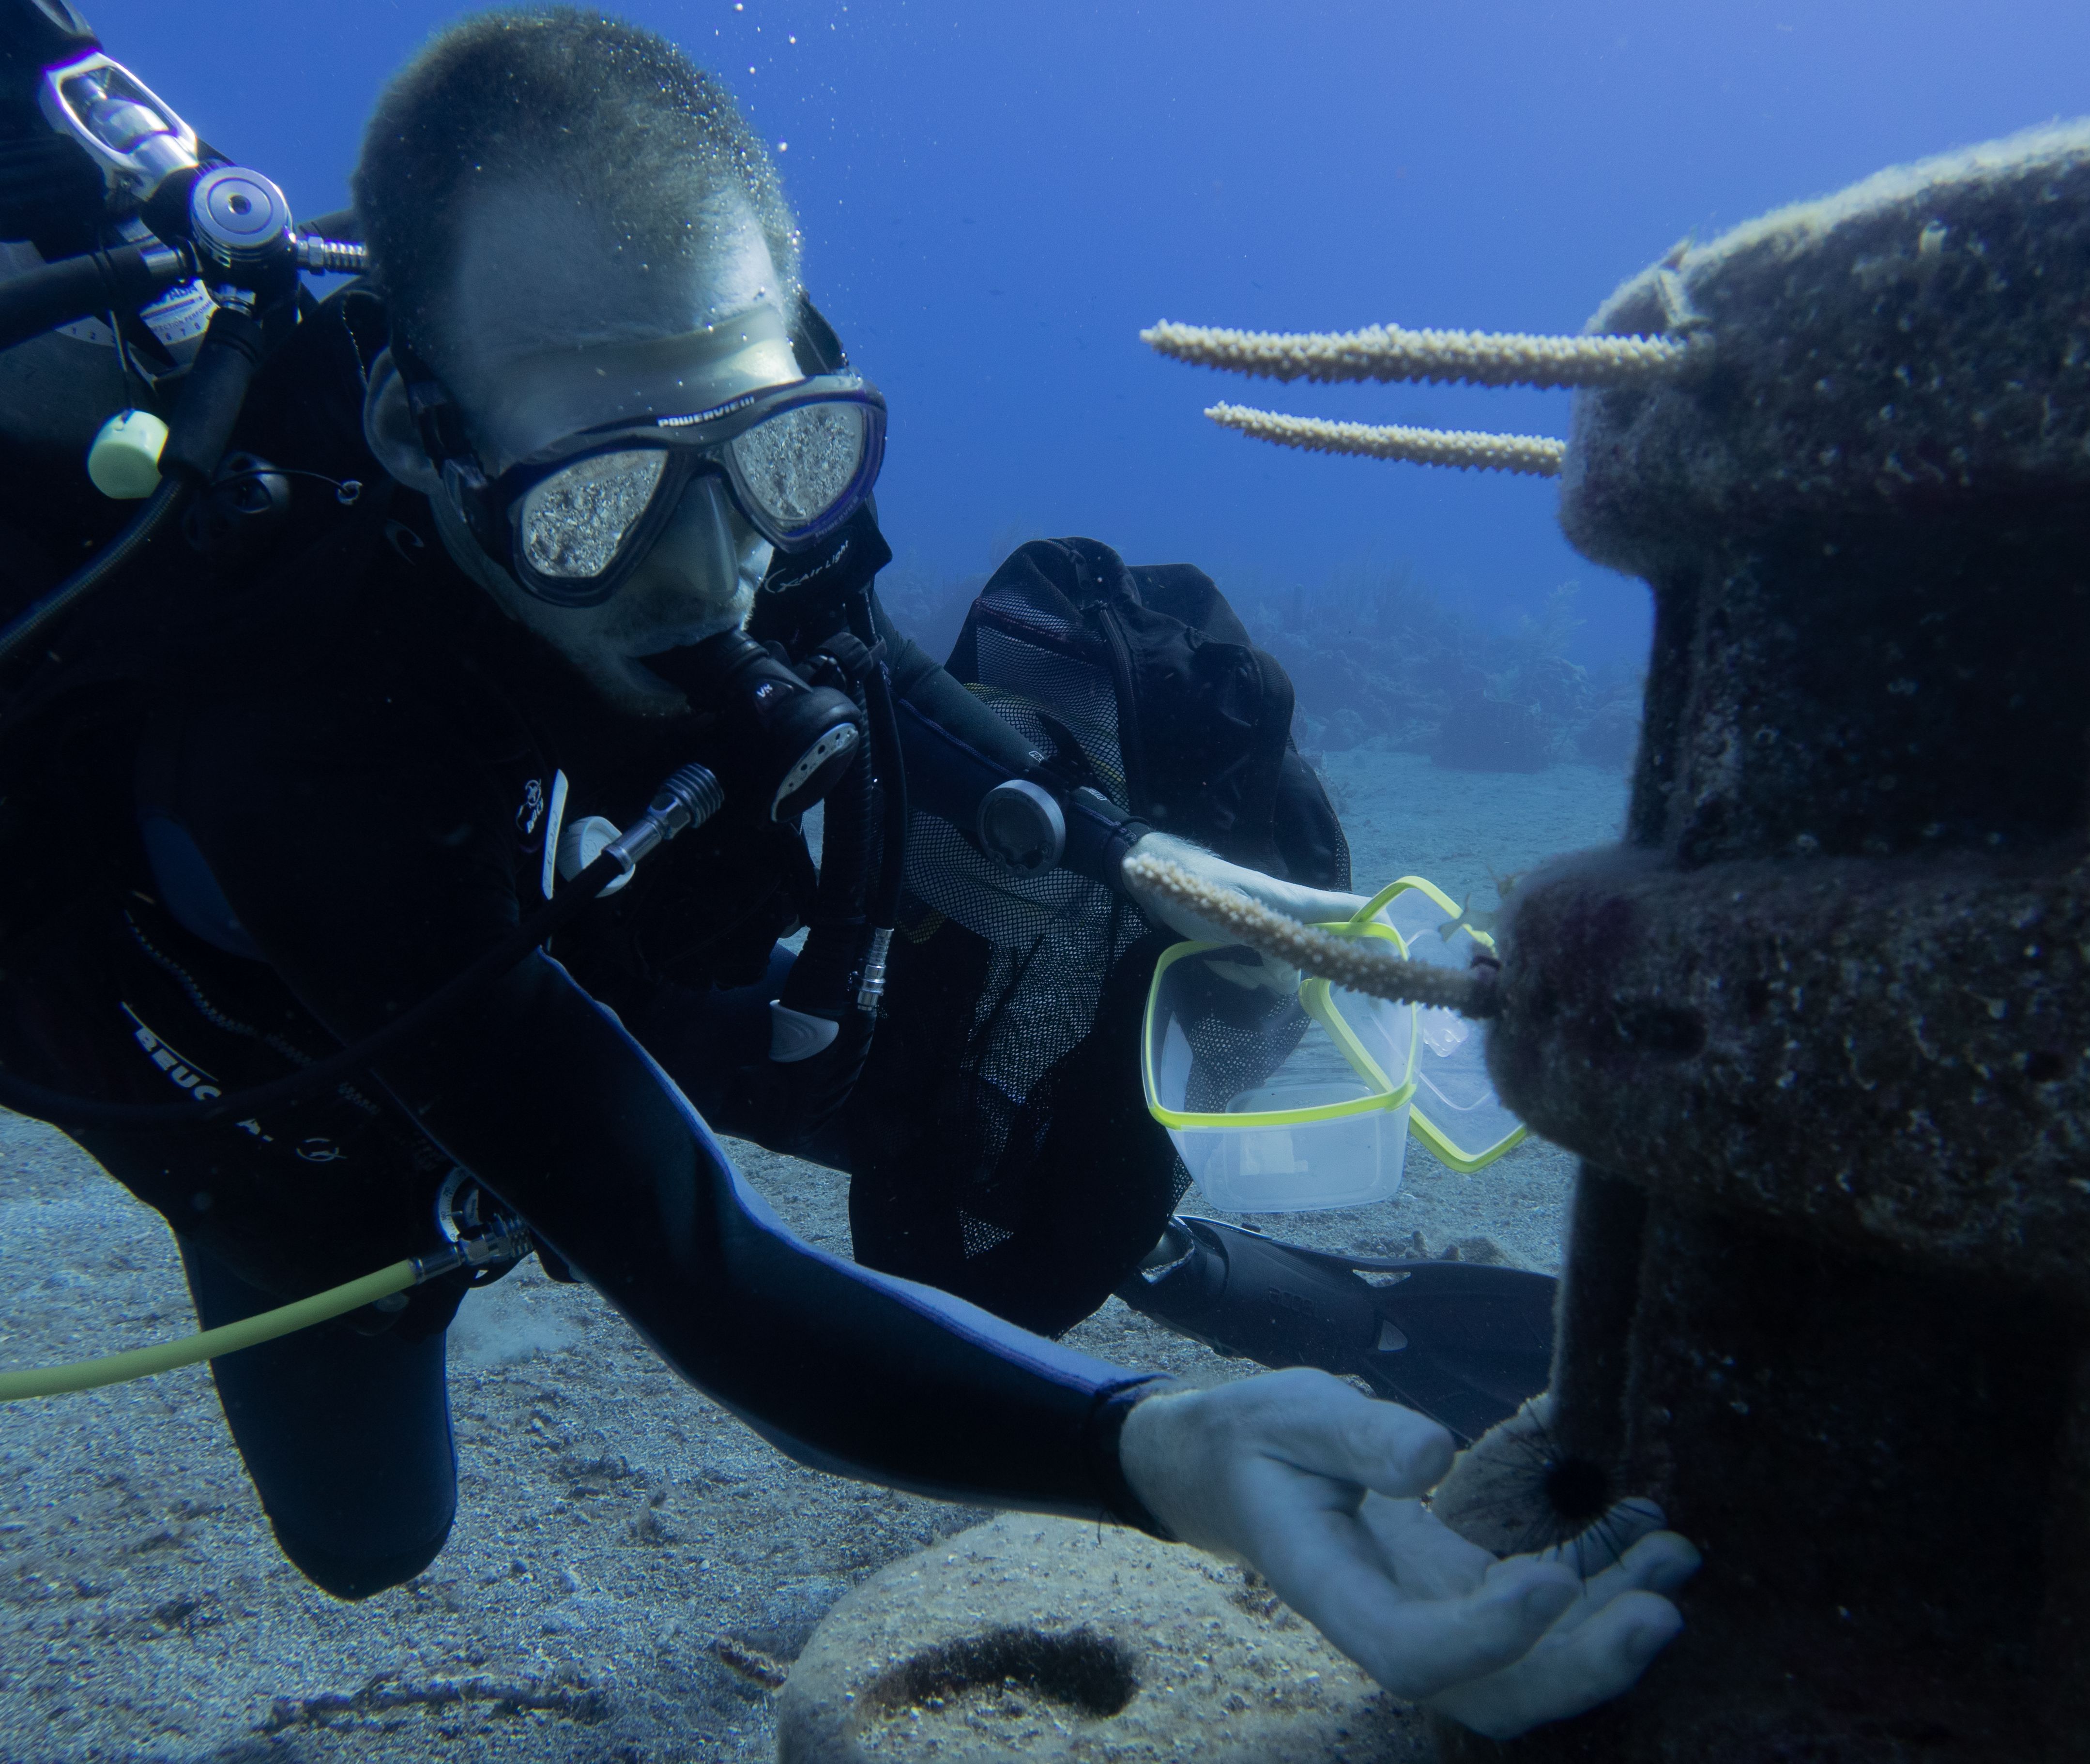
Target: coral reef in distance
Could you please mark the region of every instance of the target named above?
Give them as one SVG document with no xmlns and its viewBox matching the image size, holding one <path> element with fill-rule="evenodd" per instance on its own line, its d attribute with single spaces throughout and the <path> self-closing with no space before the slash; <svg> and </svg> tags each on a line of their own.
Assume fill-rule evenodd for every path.
<svg viewBox="0 0 2090 1764">
<path fill-rule="evenodd" d="M 1512 632 L 1487 631 L 1459 615 L 1400 568 L 1357 573 L 1312 593 L 1301 587 L 1274 596 L 1238 596 L 1236 604 L 1257 640 L 1275 655 L 1293 679 L 1299 708 L 1294 732 L 1302 751 L 1344 751 L 1373 741 L 1394 750 L 1423 752 L 1448 768 L 1491 772 L 1537 771 L 1555 763 L 1579 762 L 1622 768 L 1631 764 L 1640 733 L 1640 676 L 1622 662 L 1592 671 L 1569 658 L 1569 645 L 1577 626 L 1573 584 L 1562 584 Z"/>
</svg>

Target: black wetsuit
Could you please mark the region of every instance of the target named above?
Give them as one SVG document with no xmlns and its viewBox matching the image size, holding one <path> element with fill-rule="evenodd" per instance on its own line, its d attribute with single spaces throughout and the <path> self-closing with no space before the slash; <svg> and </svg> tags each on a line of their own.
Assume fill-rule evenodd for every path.
<svg viewBox="0 0 2090 1764">
<path fill-rule="evenodd" d="M 213 1326 L 432 1248 L 431 1198 L 452 1164 L 463 1165 L 523 1216 L 549 1254 L 601 1293 L 684 1375 L 802 1462 L 956 1499 L 1150 1522 L 1118 1470 L 1116 1434 L 1142 1376 L 1059 1348 L 935 1291 L 881 1276 L 795 1241 L 738 1177 L 707 1126 L 760 1136 L 735 1069 L 767 1051 L 765 1008 L 781 972 L 775 940 L 803 919 L 815 880 L 800 835 L 730 803 L 471 1008 L 383 1062 L 372 1080 L 258 1120 L 189 1132 L 80 1132 L 80 1142 L 176 1226 L 203 1323 Z M 45 794 L 80 842 L 68 881 L 12 924 L 0 1058 L 31 1078 L 119 1100 L 154 1102 L 266 1082 L 368 1034 L 462 968 L 540 901 L 547 795 L 557 772 L 571 781 L 567 823 L 594 813 L 628 826 L 663 777 L 716 738 L 692 717 L 645 722 L 615 712 L 450 565 L 419 497 L 374 491 L 274 564 L 267 616 L 183 672 L 75 721 Z M 453 1280 L 417 1289 L 408 1301 L 226 1358 L 214 1367 L 227 1415 L 287 1554 L 330 1591 L 359 1597 L 418 1572 L 442 1546 L 455 1503 L 441 1338 L 462 1289 Z M 955 735 L 938 722 L 939 678 L 916 652 L 902 658 L 929 791 L 954 804 L 1024 757 L 993 718 Z M 134 801 L 88 821 L 81 802 L 129 784 Z"/>
</svg>

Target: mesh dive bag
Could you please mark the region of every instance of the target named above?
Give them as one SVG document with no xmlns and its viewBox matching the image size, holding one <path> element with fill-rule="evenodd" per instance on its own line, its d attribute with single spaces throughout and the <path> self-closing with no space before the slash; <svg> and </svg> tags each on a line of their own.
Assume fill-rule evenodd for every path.
<svg viewBox="0 0 2090 1764">
<path fill-rule="evenodd" d="M 910 828 L 906 907 L 894 946 L 888 1009 L 849 1112 L 851 1227 L 858 1261 L 953 1292 L 1033 1330 L 1057 1334 L 1095 1309 L 1153 1245 L 1189 1180 L 1165 1133 L 1143 1106 L 1137 1047 L 1146 994 L 1159 953 L 1172 940 L 1112 889 L 1065 870 L 1020 879 L 982 854 L 965 830 L 918 811 Z M 1087 782 L 1150 822 L 1258 869 L 1321 888 L 1348 887 L 1348 846 L 1323 790 L 1290 742 L 1292 688 L 1278 663 L 1257 648 L 1210 578 L 1189 566 L 1131 567 L 1095 540 L 1076 539 L 1027 544 L 1004 561 L 972 606 L 949 669 L 1073 781 Z"/>
</svg>

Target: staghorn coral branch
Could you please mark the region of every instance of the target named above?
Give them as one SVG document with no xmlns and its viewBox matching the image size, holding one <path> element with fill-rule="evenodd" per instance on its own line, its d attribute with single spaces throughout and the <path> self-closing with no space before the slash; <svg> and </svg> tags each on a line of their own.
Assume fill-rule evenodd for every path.
<svg viewBox="0 0 2090 1764">
<path fill-rule="evenodd" d="M 1683 341 L 1660 337 L 1529 335 L 1374 326 L 1348 333 L 1259 333 L 1163 322 L 1141 333 L 1142 339 L 1161 354 L 1187 363 L 1286 381 L 1301 377 L 1318 382 L 1426 381 L 1463 381 L 1490 386 L 1603 387 L 1650 378 L 1675 368 L 1689 346 Z"/>
<path fill-rule="evenodd" d="M 1254 437 L 1309 451 L 1356 454 L 1421 463 L 1550 476 L 1560 473 L 1566 444 L 1548 437 L 1361 424 L 1297 417 L 1222 402 L 1204 412 L 1216 423 Z"/>
<path fill-rule="evenodd" d="M 1386 954 L 1378 940 L 1341 938 L 1271 910 L 1236 891 L 1204 881 L 1180 865 L 1155 856 L 1129 858 L 1123 868 L 1127 880 L 1159 893 L 1258 952 L 1357 992 L 1388 1000 L 1452 1009 L 1469 1018 L 1486 1018 L 1499 1013 L 1501 993 L 1492 969 L 1460 971 Z"/>
</svg>

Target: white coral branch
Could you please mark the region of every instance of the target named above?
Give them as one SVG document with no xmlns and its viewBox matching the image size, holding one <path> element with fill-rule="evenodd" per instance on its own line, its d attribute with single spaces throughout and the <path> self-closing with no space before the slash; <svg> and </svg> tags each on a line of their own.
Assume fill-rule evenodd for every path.
<svg viewBox="0 0 2090 1764">
<path fill-rule="evenodd" d="M 1269 910 L 1238 892 L 1203 880 L 1180 865 L 1150 855 L 1128 859 L 1123 868 L 1127 880 L 1159 893 L 1240 942 L 1303 972 L 1320 976 L 1350 991 L 1388 1000 L 1452 1009 L 1470 1018 L 1489 1018 L 1499 1011 L 1499 988 L 1490 969 L 1462 971 L 1391 956 L 1382 940 L 1339 937 Z"/>
<path fill-rule="evenodd" d="M 1560 473 L 1566 444 L 1549 437 L 1343 422 L 1297 417 L 1222 402 L 1207 409 L 1205 414 L 1216 423 L 1254 437 L 1313 452 L 1357 454 L 1421 463 L 1550 476 Z"/>
<path fill-rule="evenodd" d="M 1287 381 L 1300 378 L 1317 381 L 1461 381 L 1490 386 L 1602 387 L 1642 380 L 1673 370 L 1690 346 L 1679 339 L 1641 336 L 1550 336 L 1374 326 L 1339 334 L 1260 333 L 1163 322 L 1141 333 L 1142 340 L 1162 354 L 1190 364 Z"/>
</svg>

